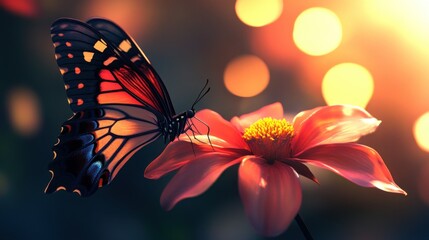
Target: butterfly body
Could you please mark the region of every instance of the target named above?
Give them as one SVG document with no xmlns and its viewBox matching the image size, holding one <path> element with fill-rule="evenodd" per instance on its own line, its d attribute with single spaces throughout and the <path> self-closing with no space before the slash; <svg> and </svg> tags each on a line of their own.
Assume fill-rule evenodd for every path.
<svg viewBox="0 0 429 240">
<path fill-rule="evenodd" d="M 163 134 L 165 142 L 169 142 L 174 140 L 175 139 L 181 134 L 185 133 L 187 129 L 185 128 L 189 119 L 195 116 L 195 111 L 193 110 L 189 110 L 178 114 L 174 116 L 170 119 L 165 119 L 165 121 L 161 123 L 160 128 L 163 129 Z"/>
<path fill-rule="evenodd" d="M 69 104 L 74 113 L 72 117 L 63 123 L 57 142 L 53 147 L 54 159 L 48 166 L 53 177 L 44 191 L 48 193 L 63 190 L 77 193 L 82 196 L 89 196 L 99 188 L 111 182 L 126 162 L 140 149 L 160 137 L 166 142 L 172 141 L 193 126 L 191 120 L 195 114 L 194 106 L 208 90 L 197 98 L 190 110 L 176 114 L 166 87 L 144 54 L 131 37 L 116 24 L 108 20 L 96 18 L 85 23 L 74 19 L 62 18 L 52 24 L 51 35 L 55 50 L 55 56 L 64 81 Z"/>
</svg>

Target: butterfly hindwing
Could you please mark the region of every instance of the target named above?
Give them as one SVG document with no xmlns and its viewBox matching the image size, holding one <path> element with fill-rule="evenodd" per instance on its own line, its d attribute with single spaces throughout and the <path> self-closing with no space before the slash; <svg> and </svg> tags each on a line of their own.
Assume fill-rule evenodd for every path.
<svg viewBox="0 0 429 240">
<path fill-rule="evenodd" d="M 52 178 L 45 191 L 48 193 L 63 189 L 72 192 L 76 192 L 83 196 L 89 196 L 100 187 L 110 182 L 126 162 L 137 150 L 151 142 L 161 135 L 159 127 L 159 121 L 165 120 L 164 108 L 170 106 L 162 101 L 166 100 L 160 97 L 163 93 L 158 91 L 143 73 L 115 44 L 118 40 L 108 35 L 104 35 L 95 28 L 85 23 L 71 19 L 60 19 L 52 24 L 51 33 L 55 49 L 55 54 L 64 82 L 70 106 L 75 114 L 63 124 L 57 143 L 54 147 L 54 159 L 49 166 Z"/>
<path fill-rule="evenodd" d="M 46 190 L 47 194 L 61 189 L 76 192 L 83 196 L 87 196 L 93 193 L 97 188 L 107 184 L 113 179 L 126 161 L 139 149 L 156 139 L 160 134 L 157 128 L 156 116 L 144 109 L 133 106 L 117 105 L 110 105 L 107 107 L 81 111 L 74 114 L 72 118 L 63 123 L 57 143 L 53 148 L 54 154 L 54 161 L 50 163 L 50 168 L 53 178 Z"/>
</svg>

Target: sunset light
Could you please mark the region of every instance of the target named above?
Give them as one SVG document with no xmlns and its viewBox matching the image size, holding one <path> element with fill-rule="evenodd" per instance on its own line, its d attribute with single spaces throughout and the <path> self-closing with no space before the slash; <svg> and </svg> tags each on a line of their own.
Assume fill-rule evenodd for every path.
<svg viewBox="0 0 429 240">
<path fill-rule="evenodd" d="M 331 52 L 337 48 L 341 42 L 342 38 L 342 26 L 340 20 L 335 13 L 325 8 L 315 7 L 316 8 L 311 8 L 304 11 L 299 15 L 295 22 L 293 32 L 293 40 L 299 49 L 308 55 L 317 56 L 323 55 Z"/>
<path fill-rule="evenodd" d="M 225 70 L 224 75 L 224 82 L 226 87 L 229 91 L 235 95 L 242 97 L 251 97 L 256 95 L 262 92 L 267 86 L 269 82 L 270 77 L 269 70 L 266 64 L 259 58 L 255 56 L 251 55 L 245 55 L 236 58 L 229 62 Z"/>
<path fill-rule="evenodd" d="M 281 0 L 237 0 L 235 6 L 235 10 L 238 17 L 241 21 L 247 25 L 254 27 L 259 27 L 264 26 L 273 22 L 281 15 L 283 8 L 283 1 Z"/>
<path fill-rule="evenodd" d="M 112 0 L 66 1 L 42 0 L 0 0 L 3 47 L 1 56 L 0 153 L 0 193 L 2 224 L 0 239 L 26 240 L 31 239 L 208 239 L 429 239 L 429 65 L 429 0 L 299 1 L 273 0 L 193 1 Z"/>
<path fill-rule="evenodd" d="M 373 79 L 369 71 L 362 66 L 354 63 L 343 63 L 335 66 L 330 69 L 323 78 L 322 87 L 322 93 L 325 100 L 328 105 L 343 104 L 350 104 L 365 107 L 373 95 L 374 87 Z"/>
<path fill-rule="evenodd" d="M 414 137 L 417 144 L 422 150 L 429 152 L 429 112 L 426 112 L 418 118 L 414 124 L 413 131 Z"/>
</svg>

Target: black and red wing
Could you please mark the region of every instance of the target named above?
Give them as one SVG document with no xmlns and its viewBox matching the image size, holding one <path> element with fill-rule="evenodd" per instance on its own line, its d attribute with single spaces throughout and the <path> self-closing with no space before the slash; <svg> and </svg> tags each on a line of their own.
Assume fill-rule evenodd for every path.
<svg viewBox="0 0 429 240">
<path fill-rule="evenodd" d="M 111 182 L 123 166 L 130 158 L 135 153 L 141 148 L 159 137 L 160 133 L 156 124 L 156 116 L 151 112 L 146 109 L 130 105 L 114 105 L 112 104 L 97 108 L 79 111 L 73 115 L 70 119 L 63 123 L 57 142 L 53 148 L 54 158 L 48 167 L 53 177 L 46 188 L 45 193 L 51 193 L 60 190 L 65 190 L 71 192 L 75 192 L 82 196 L 89 196 L 99 188 Z"/>
<path fill-rule="evenodd" d="M 54 159 L 49 166 L 52 178 L 45 191 L 49 193 L 61 190 L 76 192 L 83 196 L 88 196 L 95 192 L 98 188 L 110 182 L 125 163 L 137 150 L 151 142 L 161 135 L 158 121 L 165 118 L 164 112 L 169 112 L 161 96 L 164 92 L 158 92 L 156 87 L 148 81 L 136 65 L 114 43 L 96 29 L 85 23 L 71 19 L 60 19 L 53 23 L 51 30 L 52 40 L 54 44 L 57 62 L 64 80 L 69 103 L 74 115 L 63 124 L 57 143 L 54 147 Z"/>
<path fill-rule="evenodd" d="M 106 19 L 98 18 L 93 18 L 86 22 L 96 29 L 101 34 L 120 50 L 120 54 L 124 56 L 125 59 L 130 59 L 133 64 L 138 68 L 139 72 L 146 82 L 152 83 L 161 100 L 160 102 L 164 104 L 163 108 L 169 110 L 162 112 L 167 116 L 172 116 L 176 114 L 166 87 L 157 73 L 144 53 L 136 43 L 133 38 L 126 33 L 120 26 Z"/>
<path fill-rule="evenodd" d="M 53 23 L 51 30 L 52 39 L 55 49 L 55 53 L 56 59 L 65 83 L 66 92 L 69 99 L 70 106 L 74 112 L 104 104 L 121 103 L 140 105 L 149 108 L 153 111 L 165 116 L 174 115 L 174 112 L 170 112 L 171 104 L 169 97 L 162 97 L 168 94 L 162 85 L 154 85 L 153 82 L 162 82 L 151 66 L 149 71 L 143 72 L 139 64 L 135 64 L 125 50 L 133 52 L 141 52 L 136 45 L 130 45 L 130 48 L 119 47 L 115 44 L 118 40 L 114 38 L 111 40 L 107 37 L 103 35 L 95 28 L 85 23 L 72 19 L 62 18 Z M 151 78 L 156 75 L 156 81 Z M 123 41 L 127 42 L 126 38 Z"/>
</svg>

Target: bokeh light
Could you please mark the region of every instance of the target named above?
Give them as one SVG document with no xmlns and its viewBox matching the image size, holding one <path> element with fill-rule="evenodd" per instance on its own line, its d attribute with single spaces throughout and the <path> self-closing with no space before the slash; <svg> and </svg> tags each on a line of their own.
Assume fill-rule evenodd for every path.
<svg viewBox="0 0 429 240">
<path fill-rule="evenodd" d="M 82 4 L 81 19 L 87 19 L 95 17 L 105 17 L 115 22 L 116 23 L 135 39 L 137 39 L 143 36 L 147 39 L 149 34 L 151 25 L 157 20 L 159 12 L 152 8 L 154 4 L 152 1 L 144 0 L 128 0 L 114 1 L 94 0 L 84 2 L 87 4 Z"/>
<path fill-rule="evenodd" d="M 373 94 L 374 88 L 374 84 L 372 76 L 368 70 L 362 66 L 354 63 L 341 63 L 331 68 L 324 76 L 322 84 L 322 93 L 325 100 L 328 105 L 343 104 L 350 104 L 363 107 L 366 107 Z"/>
<path fill-rule="evenodd" d="M 26 17 L 34 17 L 38 15 L 39 10 L 37 4 L 37 3 L 39 3 L 34 0 L 1 0 L 0 2 L 0 6 L 1 6 L 5 9 L 13 13 Z"/>
<path fill-rule="evenodd" d="M 247 25 L 254 27 L 259 27 L 264 26 L 273 22 L 281 15 L 283 8 L 283 0 L 237 0 L 235 6 L 235 10 L 238 17 L 241 21 Z"/>
<path fill-rule="evenodd" d="M 251 97 L 256 95 L 262 92 L 267 86 L 269 82 L 270 77 L 269 70 L 267 66 L 264 61 L 257 57 L 252 55 L 244 55 L 234 59 L 228 63 L 224 73 L 224 82 L 226 87 L 229 91 L 235 95 L 242 97 Z"/>
<path fill-rule="evenodd" d="M 302 217 L 312 219 L 307 223 L 312 234 L 321 239 L 390 239 L 399 238 L 426 239 L 429 219 L 429 152 L 420 149 L 413 134 L 413 127 L 418 117 L 429 111 L 429 86 L 427 64 L 429 60 L 428 1 L 421 0 L 335 1 L 283 1 L 280 17 L 261 27 L 252 27 L 240 20 L 235 8 L 236 0 L 227 3 L 220 1 L 195 1 L 189 2 L 137 0 L 109 1 L 98 0 L 80 1 L 0 0 L 1 17 L 4 23 L 4 47 L 1 61 L 3 81 L 0 87 L 3 92 L 3 103 L 0 140 L 0 193 L 2 220 L 2 239 L 76 239 L 91 238 L 154 239 L 191 239 L 197 237 L 209 239 L 262 239 L 254 231 L 243 211 L 236 184 L 236 171 L 227 171 L 203 196 L 185 201 L 167 216 L 159 204 L 159 198 L 168 178 L 157 184 L 143 178 L 141 174 L 149 161 L 159 155 L 166 145 L 156 143 L 142 149 L 117 181 L 84 201 L 77 200 L 75 195 L 63 192 L 50 196 L 43 196 L 43 188 L 49 180 L 48 171 L 35 171 L 46 167 L 51 158 L 51 149 L 62 123 L 71 112 L 64 99 L 63 81 L 59 79 L 49 34 L 50 23 L 59 17 L 70 17 L 83 20 L 93 17 L 102 17 L 112 19 L 131 35 L 148 54 L 165 83 L 177 111 L 187 110 L 194 98 L 181 100 L 180 96 L 186 93 L 203 78 L 215 79 L 210 84 L 214 91 L 198 104 L 198 109 L 211 108 L 226 118 L 255 110 L 266 104 L 277 101 L 284 103 L 285 111 L 297 112 L 325 104 L 322 94 L 322 81 L 327 71 L 337 64 L 347 62 L 357 63 L 369 70 L 377 86 L 368 106 L 370 113 L 383 120 L 382 127 L 363 141 L 378 151 L 384 159 L 395 181 L 409 193 L 407 197 L 359 187 L 329 171 L 317 168 L 311 169 L 320 182 L 320 186 L 305 178 L 300 180 L 307 195 L 303 200 Z M 333 51 L 317 57 L 303 52 L 294 41 L 293 34 L 295 21 L 302 12 L 313 7 L 323 7 L 335 13 L 341 21 L 341 41 Z M 246 53 L 251 53 L 264 61 L 269 68 L 269 86 L 255 97 L 243 98 L 228 93 L 222 78 L 229 61 Z M 40 103 L 42 122 L 36 135 L 24 138 L 11 119 L 9 98 L 11 91 L 17 87 L 16 82 L 29 89 Z M 4 4 L 36 3 L 37 15 L 26 18 L 25 8 L 15 10 Z M 303 239 L 302 234 L 296 224 L 292 223 L 281 239 Z M 67 232 L 67 237 L 62 230 L 70 228 L 71 221 L 75 230 Z M 81 212 L 86 212 L 89 217 L 81 218 Z M 69 198 L 77 204 L 69 204 Z"/>
<path fill-rule="evenodd" d="M 293 39 L 298 48 L 305 53 L 314 56 L 318 56 L 326 54 L 336 49 L 342 41 L 342 27 L 341 22 L 334 12 L 325 8 L 316 7 L 314 8 L 310 8 L 302 12 L 297 18 L 294 25 L 293 34 Z"/>
<path fill-rule="evenodd" d="M 399 0 L 380 0 L 376 1 L 373 1 L 365 7 L 369 14 L 370 20 L 375 23 L 391 29 L 393 31 L 400 33 L 399 37 L 411 42 L 418 41 L 429 38 L 429 32 L 420 30 L 425 28 L 429 23 L 429 15 L 427 14 L 429 7 L 429 1 L 419 0 L 411 0 L 407 1 Z M 425 45 L 415 44 L 412 44 L 423 48 Z M 383 8 L 383 12 L 380 16 L 380 9 Z"/>
<path fill-rule="evenodd" d="M 34 92 L 26 88 L 18 88 L 10 91 L 8 98 L 9 115 L 11 124 L 15 130 L 15 131 L 24 136 L 29 136 L 35 134 L 39 129 L 41 121 L 39 102 L 37 97 Z"/>
<path fill-rule="evenodd" d="M 414 125 L 413 130 L 414 137 L 416 142 L 421 149 L 425 151 L 429 152 L 429 112 L 426 112 L 417 119 Z"/>
</svg>

